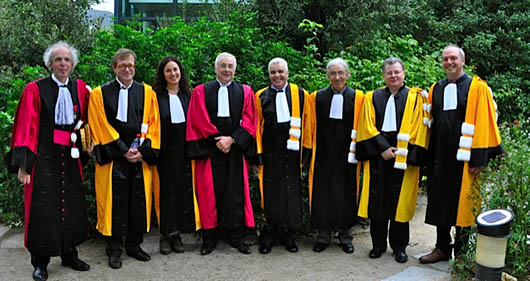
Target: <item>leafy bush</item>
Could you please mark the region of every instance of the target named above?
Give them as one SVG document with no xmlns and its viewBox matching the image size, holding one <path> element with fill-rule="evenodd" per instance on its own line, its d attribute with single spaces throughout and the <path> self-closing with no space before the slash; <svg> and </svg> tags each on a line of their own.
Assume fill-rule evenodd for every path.
<svg viewBox="0 0 530 281">
<path fill-rule="evenodd" d="M 511 238 L 508 240 L 505 271 L 518 278 L 530 277 L 530 204 L 528 198 L 530 191 L 530 119 L 526 119 L 505 126 L 501 131 L 505 150 L 505 154 L 500 158 L 493 160 L 482 175 L 482 183 L 480 187 L 480 192 L 483 199 L 483 210 L 496 209 L 496 208 L 507 209 L 513 212 L 515 216 L 511 224 Z M 474 242 L 467 247 L 464 257 L 466 263 L 455 265 L 454 270 L 459 278 L 464 279 L 474 276 L 473 270 L 475 256 L 476 238 L 473 234 L 471 241 Z"/>
</svg>

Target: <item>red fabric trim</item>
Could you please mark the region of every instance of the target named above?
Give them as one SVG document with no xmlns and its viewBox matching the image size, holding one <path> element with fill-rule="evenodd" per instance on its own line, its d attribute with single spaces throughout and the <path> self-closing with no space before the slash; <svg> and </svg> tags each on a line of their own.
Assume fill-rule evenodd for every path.
<svg viewBox="0 0 530 281">
<path fill-rule="evenodd" d="M 205 103 L 205 99 L 204 84 L 201 84 L 194 89 L 191 96 L 187 116 L 186 141 L 193 141 L 209 137 L 209 136 L 217 134 L 218 132 L 217 128 L 211 122 Z"/>
<path fill-rule="evenodd" d="M 240 126 L 243 128 L 251 135 L 255 138 L 256 136 L 257 120 L 256 116 L 255 103 L 255 97 L 253 91 L 249 85 L 243 85 L 244 93 L 244 101 L 242 113 Z"/>
<path fill-rule="evenodd" d="M 197 201 L 198 201 L 200 217 L 203 230 L 204 229 L 211 229 L 217 227 L 217 215 L 215 199 L 215 195 L 213 187 L 213 177 L 212 175 L 210 158 L 206 158 L 208 159 L 195 160 L 196 166 L 195 165 L 196 188 Z"/>
<path fill-rule="evenodd" d="M 11 149 L 16 146 L 28 147 L 35 155 L 37 153 L 38 139 L 39 135 L 40 113 L 41 106 L 40 93 L 36 80 L 27 84 L 20 98 L 15 115 L 14 123 L 12 129 Z"/>
<path fill-rule="evenodd" d="M 243 159 L 243 164 L 244 168 L 243 172 L 244 178 L 244 197 L 245 202 L 244 203 L 245 221 L 245 225 L 248 227 L 254 227 L 255 225 L 253 211 L 251 202 L 250 197 L 249 185 L 248 170 L 248 163 L 245 158 L 244 156 Z"/>
</svg>

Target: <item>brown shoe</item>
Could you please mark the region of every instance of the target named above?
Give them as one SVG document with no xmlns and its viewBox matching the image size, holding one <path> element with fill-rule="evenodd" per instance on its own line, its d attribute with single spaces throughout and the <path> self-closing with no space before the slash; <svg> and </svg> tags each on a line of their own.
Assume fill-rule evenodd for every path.
<svg viewBox="0 0 530 281">
<path fill-rule="evenodd" d="M 449 257 L 438 248 L 435 248 L 431 253 L 420 257 L 419 262 L 423 264 L 427 264 L 434 263 L 441 261 L 445 261 L 449 260 Z"/>
</svg>

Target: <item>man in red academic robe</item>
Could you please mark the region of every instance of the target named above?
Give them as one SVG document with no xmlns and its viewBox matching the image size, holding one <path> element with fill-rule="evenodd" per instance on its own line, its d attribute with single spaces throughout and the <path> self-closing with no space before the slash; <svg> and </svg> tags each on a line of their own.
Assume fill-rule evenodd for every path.
<svg viewBox="0 0 530 281">
<path fill-rule="evenodd" d="M 254 227 L 253 211 L 250 200 L 248 178 L 248 165 L 246 157 L 255 155 L 255 134 L 256 126 L 254 96 L 252 89 L 246 85 L 233 81 L 236 68 L 236 60 L 234 56 L 228 53 L 222 53 L 216 57 L 215 70 L 217 79 L 196 87 L 192 94 L 187 115 L 187 130 L 188 154 L 193 160 L 194 183 L 199 207 L 200 218 L 203 230 L 203 245 L 200 253 L 205 256 L 213 251 L 222 232 L 228 232 L 230 245 L 238 249 L 240 253 L 251 254 L 251 249 L 244 243 L 245 227 Z"/>
<path fill-rule="evenodd" d="M 80 155 L 81 140 L 79 130 L 87 120 L 87 110 L 89 94 L 85 81 L 68 78 L 78 61 L 77 51 L 67 43 L 62 41 L 48 47 L 43 57 L 46 65 L 53 73 L 50 77 L 31 82 L 25 87 L 18 105 L 13 126 L 11 144 L 11 167 L 18 170 L 18 178 L 25 186 L 25 245 L 31 254 L 31 262 L 34 267 L 33 280 L 47 280 L 48 275 L 47 268 L 51 256 L 60 256 L 64 265 L 78 271 L 85 271 L 90 269 L 89 265 L 78 258 L 76 247 L 88 237 L 88 222 L 86 209 L 85 192 L 82 185 L 83 179 Z"/>
</svg>

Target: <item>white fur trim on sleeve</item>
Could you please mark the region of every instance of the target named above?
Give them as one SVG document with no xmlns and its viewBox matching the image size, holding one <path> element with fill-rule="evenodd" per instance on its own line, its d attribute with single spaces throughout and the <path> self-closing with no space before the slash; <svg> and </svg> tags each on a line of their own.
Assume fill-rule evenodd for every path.
<svg viewBox="0 0 530 281">
<path fill-rule="evenodd" d="M 424 125 L 428 125 L 429 121 L 428 117 L 424 117 L 423 120 Z"/>
<path fill-rule="evenodd" d="M 92 91 L 92 88 L 90 86 L 86 85 L 86 89 L 90 92 Z"/>
<path fill-rule="evenodd" d="M 402 162 L 395 162 L 394 164 L 394 168 L 396 169 L 405 170 L 407 169 L 407 164 Z"/>
<path fill-rule="evenodd" d="M 423 91 L 422 89 L 421 94 L 424 98 L 428 98 L 428 92 L 424 90 Z"/>
<path fill-rule="evenodd" d="M 427 103 L 423 103 L 423 110 L 426 111 L 427 111 L 428 105 Z"/>
<path fill-rule="evenodd" d="M 148 124 L 142 124 L 141 127 L 141 133 L 146 134 L 148 130 Z"/>
<path fill-rule="evenodd" d="M 473 140 L 473 138 L 464 136 L 461 136 L 460 139 L 459 143 L 459 147 L 464 148 L 471 149 Z"/>
<path fill-rule="evenodd" d="M 474 130 L 475 126 L 473 124 L 465 123 L 466 122 L 462 123 L 461 132 L 463 135 L 467 135 L 472 136 L 474 135 Z"/>
<path fill-rule="evenodd" d="M 397 148 L 399 149 L 395 152 L 396 155 L 405 156 L 405 158 L 408 154 L 408 149 L 401 148 Z"/>
<path fill-rule="evenodd" d="M 299 129 L 295 129 L 291 128 L 289 131 L 289 135 L 294 137 L 298 139 L 299 139 L 301 134 L 301 130 Z"/>
<path fill-rule="evenodd" d="M 356 142 L 351 142 L 350 145 L 350 151 L 356 151 Z"/>
<path fill-rule="evenodd" d="M 399 141 L 403 141 L 408 142 L 410 138 L 410 135 L 408 134 L 399 133 L 397 136 L 397 140 Z"/>
<path fill-rule="evenodd" d="M 352 130 L 351 135 L 351 139 L 356 139 L 357 131 L 356 130 Z"/>
<path fill-rule="evenodd" d="M 431 118 L 428 122 L 427 126 L 429 127 L 427 128 L 431 128 L 431 126 L 433 121 Z"/>
<path fill-rule="evenodd" d="M 429 113 L 431 112 L 432 106 L 433 105 L 429 104 L 428 103 L 426 111 Z"/>
<path fill-rule="evenodd" d="M 351 151 L 348 155 L 348 162 L 354 164 L 358 163 L 358 162 L 355 156 L 355 153 L 351 153 Z"/>
<path fill-rule="evenodd" d="M 293 127 L 301 127 L 301 119 L 296 117 L 291 117 L 290 126 Z"/>
<path fill-rule="evenodd" d="M 458 161 L 469 161 L 470 159 L 470 151 L 468 150 L 459 149 L 456 157 Z"/>
<path fill-rule="evenodd" d="M 295 151 L 299 151 L 299 141 L 287 140 L 287 149 L 290 150 Z"/>
</svg>

